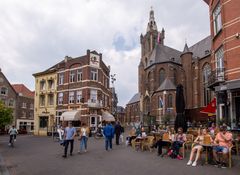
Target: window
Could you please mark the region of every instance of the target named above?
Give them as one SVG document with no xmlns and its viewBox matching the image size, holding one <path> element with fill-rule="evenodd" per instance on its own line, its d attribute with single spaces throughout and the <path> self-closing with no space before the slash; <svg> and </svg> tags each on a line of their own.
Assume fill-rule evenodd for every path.
<svg viewBox="0 0 240 175">
<path fill-rule="evenodd" d="M 159 86 L 162 84 L 165 79 L 165 70 L 164 69 L 160 69 L 159 74 Z"/>
<path fill-rule="evenodd" d="M 90 94 L 90 98 L 91 102 L 96 103 L 97 99 L 97 90 L 91 89 Z"/>
<path fill-rule="evenodd" d="M 173 106 L 173 98 L 172 94 L 169 94 L 168 97 L 168 108 L 172 108 Z"/>
<path fill-rule="evenodd" d="M 33 112 L 29 112 L 29 118 L 34 118 Z"/>
<path fill-rule="evenodd" d="M 176 86 L 177 84 L 177 70 L 175 69 L 173 69 L 173 82 Z"/>
<path fill-rule="evenodd" d="M 222 28 L 221 13 L 221 7 L 219 2 L 213 11 L 213 21 L 214 31 L 214 35 L 216 35 Z"/>
<path fill-rule="evenodd" d="M 159 96 L 159 108 L 163 108 L 163 100 L 161 96 Z"/>
<path fill-rule="evenodd" d="M 45 106 L 45 96 L 43 95 L 38 96 L 40 97 L 40 106 Z"/>
<path fill-rule="evenodd" d="M 45 90 L 45 80 L 41 80 L 43 81 L 40 81 L 40 90 Z"/>
<path fill-rule="evenodd" d="M 72 69 L 72 71 L 70 71 L 70 83 L 73 82 L 74 82 L 75 77 L 75 73 Z"/>
<path fill-rule="evenodd" d="M 209 89 L 207 88 L 208 84 L 208 78 L 211 73 L 211 68 L 209 64 L 208 63 L 204 65 L 203 70 L 203 89 L 204 87 L 203 92 L 204 98 L 203 102 L 205 107 L 208 103 L 210 103 L 211 97 L 211 93 Z"/>
<path fill-rule="evenodd" d="M 26 106 L 27 106 L 25 102 L 22 103 L 22 108 L 26 108 Z"/>
<path fill-rule="evenodd" d="M 53 90 L 54 88 L 54 81 L 52 80 L 48 80 L 48 89 L 49 89 Z"/>
<path fill-rule="evenodd" d="M 79 69 L 77 71 L 77 81 L 82 81 L 83 80 L 83 76 L 82 71 L 83 70 Z"/>
<path fill-rule="evenodd" d="M 59 93 L 58 96 L 58 105 L 62 105 L 63 103 L 63 93 Z"/>
<path fill-rule="evenodd" d="M 22 118 L 26 118 L 26 112 L 24 111 L 22 111 Z"/>
<path fill-rule="evenodd" d="M 98 73 L 97 69 L 92 68 L 91 71 L 91 80 L 97 81 L 98 77 Z"/>
<path fill-rule="evenodd" d="M 69 104 L 73 104 L 74 102 L 74 92 L 69 92 Z"/>
<path fill-rule="evenodd" d="M 64 81 L 64 75 L 65 74 L 61 73 L 59 75 L 59 85 L 63 85 Z"/>
<path fill-rule="evenodd" d="M 82 99 L 82 91 L 77 91 L 77 103 L 81 103 Z"/>
<path fill-rule="evenodd" d="M 42 128 L 47 128 L 48 122 L 48 117 L 40 117 L 39 120 L 39 127 Z"/>
<path fill-rule="evenodd" d="M 34 106 L 31 102 L 30 107 L 30 109 L 34 109 Z"/>
<path fill-rule="evenodd" d="M 218 49 L 215 54 L 216 66 L 217 70 L 218 69 L 220 68 L 220 69 L 223 68 L 224 68 L 224 54 L 223 47 L 222 47 Z"/>
<path fill-rule="evenodd" d="M 48 97 L 48 105 L 54 105 L 54 98 L 53 94 L 49 94 Z"/>
<path fill-rule="evenodd" d="M 12 99 L 9 100 L 9 105 L 7 106 L 12 107 L 14 106 L 14 100 Z"/>
<path fill-rule="evenodd" d="M 8 91 L 9 90 L 5 87 L 2 87 L 1 90 L 1 95 L 7 95 Z"/>
</svg>

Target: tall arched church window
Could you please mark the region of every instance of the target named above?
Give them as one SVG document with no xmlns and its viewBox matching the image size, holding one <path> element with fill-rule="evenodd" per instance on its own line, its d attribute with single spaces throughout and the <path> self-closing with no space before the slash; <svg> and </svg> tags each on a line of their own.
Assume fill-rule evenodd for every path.
<svg viewBox="0 0 240 175">
<path fill-rule="evenodd" d="M 162 84 L 165 79 L 165 70 L 164 69 L 160 69 L 159 74 L 159 86 Z"/>
<path fill-rule="evenodd" d="M 204 97 L 204 101 L 203 102 L 205 107 L 209 102 L 210 104 L 211 98 L 211 93 L 207 86 L 208 86 L 208 78 L 211 73 L 211 68 L 209 64 L 207 62 L 203 67 L 202 71 L 203 73 L 203 83 L 204 93 L 203 91 L 204 95 L 203 93 Z"/>
<path fill-rule="evenodd" d="M 173 106 L 173 98 L 172 94 L 169 94 L 168 97 L 167 103 L 168 103 L 167 107 L 170 108 L 174 107 Z"/>
</svg>

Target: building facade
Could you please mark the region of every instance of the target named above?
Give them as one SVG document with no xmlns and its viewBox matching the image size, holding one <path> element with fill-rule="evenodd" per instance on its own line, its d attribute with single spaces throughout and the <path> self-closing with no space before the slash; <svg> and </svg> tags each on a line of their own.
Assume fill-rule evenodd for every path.
<svg viewBox="0 0 240 175">
<path fill-rule="evenodd" d="M 212 71 L 209 77 L 209 83 L 208 87 L 214 91 L 217 98 L 217 121 L 222 122 L 228 123 L 232 127 L 240 126 L 240 63 L 239 58 L 240 60 L 240 0 L 204 0 L 209 6 L 211 37 L 212 48 L 211 57 L 211 65 Z"/>
<path fill-rule="evenodd" d="M 112 107 L 111 103 L 112 95 L 109 85 L 110 67 L 106 66 L 102 59 L 102 55 L 94 51 L 87 50 L 87 54 L 80 57 L 74 58 L 66 56 L 65 59 L 43 72 L 34 74 L 35 80 L 35 98 L 36 96 L 35 105 L 35 134 L 40 135 L 45 135 L 49 132 L 51 132 L 51 128 L 60 124 L 64 124 L 65 121 L 69 121 L 69 116 L 62 115 L 67 112 L 74 113 L 80 112 L 80 118 L 71 120 L 75 126 L 80 126 L 81 122 L 89 125 L 94 130 L 96 129 L 99 122 L 102 118 L 102 111 L 106 110 L 110 111 Z"/>
<path fill-rule="evenodd" d="M 125 125 L 126 122 L 124 121 L 126 121 L 125 116 L 125 108 L 121 106 L 117 106 L 116 119 L 118 121 L 123 125 Z"/>
<path fill-rule="evenodd" d="M 176 112 L 175 103 L 176 91 L 176 87 L 178 84 L 182 84 L 184 88 L 184 92 L 186 107 L 186 113 L 188 120 L 194 120 L 198 121 L 207 119 L 205 114 L 201 114 L 199 111 L 213 99 L 213 95 L 207 87 L 208 80 L 208 76 L 211 71 L 211 56 L 210 58 L 211 50 L 211 37 L 209 36 L 203 39 L 189 48 L 186 43 L 182 52 L 165 45 L 164 41 L 165 39 L 165 30 L 158 31 L 157 25 L 154 16 L 154 11 L 151 9 L 146 34 L 140 36 L 141 50 L 141 57 L 138 69 L 138 83 L 139 99 L 135 100 L 139 108 L 139 113 L 138 115 L 141 121 L 145 122 L 152 122 L 163 123 L 167 121 L 171 123 L 175 120 Z M 132 105 L 131 100 L 127 105 L 126 113 L 127 117 L 130 122 L 133 122 L 130 115 Z"/>
<path fill-rule="evenodd" d="M 35 122 L 34 129 L 34 134 L 37 135 L 47 135 L 47 133 L 51 131 L 52 127 L 56 125 L 56 116 L 57 86 L 57 76 L 56 69 L 55 67 L 51 67 L 45 71 L 34 74 L 33 75 L 35 78 L 35 88 L 34 109 L 34 124 Z"/>
<path fill-rule="evenodd" d="M 102 55 L 94 51 L 87 50 L 86 55 L 80 57 L 74 58 L 66 57 L 65 60 L 58 64 L 58 68 L 57 75 L 58 79 L 57 88 L 57 117 L 60 117 L 65 112 L 71 110 L 81 110 L 81 120 L 77 122 L 79 122 L 88 124 L 94 131 L 98 124 L 101 119 L 102 110 L 105 109 L 111 110 L 111 97 L 112 99 L 111 91 L 109 86 L 110 74 L 110 67 L 106 66 L 102 59 Z M 77 126 L 81 123 L 76 123 Z"/>
<path fill-rule="evenodd" d="M 139 122 L 140 120 L 140 93 L 136 93 L 130 100 L 126 106 L 125 111 L 126 112 L 125 115 L 125 122 L 128 124 L 136 122 Z"/>
<path fill-rule="evenodd" d="M 14 88 L 18 95 L 17 97 L 16 112 L 16 128 L 24 132 L 33 132 L 34 130 L 34 92 L 33 92 L 26 87 L 25 85 L 21 84 L 13 84 L 12 87 Z"/>
<path fill-rule="evenodd" d="M 16 125 L 16 113 L 17 97 L 17 93 L 7 79 L 1 70 L 0 68 L 0 101 L 2 101 L 5 105 L 7 107 L 12 108 L 13 112 L 13 122 L 12 124 Z"/>
</svg>

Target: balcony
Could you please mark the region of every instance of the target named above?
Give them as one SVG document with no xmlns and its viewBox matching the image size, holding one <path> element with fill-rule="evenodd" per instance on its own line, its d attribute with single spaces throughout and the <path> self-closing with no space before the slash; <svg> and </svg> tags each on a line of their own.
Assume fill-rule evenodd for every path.
<svg viewBox="0 0 240 175">
<path fill-rule="evenodd" d="M 212 88 L 216 86 L 225 81 L 225 79 L 224 70 L 226 69 L 222 68 L 217 68 L 216 70 L 212 71 L 208 78 L 208 88 Z"/>
<path fill-rule="evenodd" d="M 102 108 L 103 106 L 102 101 L 100 100 L 89 99 L 87 102 L 88 107 L 93 108 Z"/>
</svg>

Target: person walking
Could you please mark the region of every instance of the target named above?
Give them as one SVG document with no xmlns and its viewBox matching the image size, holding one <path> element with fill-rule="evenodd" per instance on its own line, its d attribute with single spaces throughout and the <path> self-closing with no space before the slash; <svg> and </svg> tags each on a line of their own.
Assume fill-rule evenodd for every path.
<svg viewBox="0 0 240 175">
<path fill-rule="evenodd" d="M 69 122 L 68 125 L 69 126 L 65 128 L 65 131 L 64 136 L 65 142 L 64 155 L 62 157 L 66 158 L 67 157 L 67 153 L 69 144 L 70 142 L 70 156 L 72 156 L 73 149 L 74 143 L 74 138 L 76 134 L 76 130 L 75 127 L 72 126 L 72 122 Z"/>
<path fill-rule="evenodd" d="M 87 152 L 87 146 L 88 136 L 90 132 L 89 127 L 87 127 L 85 123 L 83 123 L 81 128 L 80 129 L 80 150 L 78 151 L 79 153 L 83 151 L 83 147 L 84 148 L 84 152 Z"/>
<path fill-rule="evenodd" d="M 119 145 L 119 142 L 120 136 L 122 132 L 122 127 L 119 121 L 118 121 L 116 125 L 115 124 L 115 129 L 116 141 L 116 145 Z"/>
<path fill-rule="evenodd" d="M 112 140 L 114 136 L 114 129 L 111 123 L 109 121 L 105 127 L 104 126 L 103 132 L 105 139 L 105 148 L 107 152 L 109 147 L 111 150 L 112 148 Z"/>
</svg>

